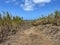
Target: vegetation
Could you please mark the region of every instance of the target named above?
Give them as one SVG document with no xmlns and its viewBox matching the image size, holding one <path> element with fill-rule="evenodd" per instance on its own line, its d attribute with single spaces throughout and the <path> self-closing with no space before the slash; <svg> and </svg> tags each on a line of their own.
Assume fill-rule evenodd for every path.
<svg viewBox="0 0 60 45">
<path fill-rule="evenodd" d="M 60 11 L 55 11 L 55 12 L 50 14 L 47 16 L 40 18 L 39 17 L 36 21 L 35 19 L 32 24 L 35 26 L 40 25 L 52 24 L 53 25 L 60 26 Z"/>
<path fill-rule="evenodd" d="M 17 16 L 13 17 L 15 16 L 10 16 L 12 15 L 8 12 L 4 12 L 1 14 L 0 15 L 0 43 L 4 41 L 8 36 L 8 35 L 12 34 L 16 34 L 17 30 L 21 30 L 19 29 L 23 27 L 24 28 L 28 28 L 32 26 L 33 25 L 34 26 L 43 25 L 50 24 L 58 26 L 60 26 L 60 11 L 55 11 L 55 12 L 50 14 L 47 16 L 42 16 L 42 17 L 35 20 L 23 20 L 23 18 Z M 25 26 L 24 27 L 24 25 L 25 25 Z M 21 27 L 20 28 L 20 26 L 21 26 Z"/>
<path fill-rule="evenodd" d="M 4 25 L 7 24 L 11 25 L 20 23 L 24 20 L 23 19 L 17 16 L 16 17 L 10 16 L 12 15 L 8 13 L 10 12 L 3 12 L 3 14 L 0 14 L 0 25 Z"/>
<path fill-rule="evenodd" d="M 16 28 L 20 28 L 18 27 L 19 25 L 20 24 L 23 22 L 23 19 L 17 16 L 16 17 L 10 16 L 12 15 L 7 12 L 3 12 L 3 14 L 0 14 L 0 43 L 1 43 L 7 40 L 8 36 L 13 34 L 17 34 L 15 33 L 19 30 Z"/>
<path fill-rule="evenodd" d="M 54 13 L 49 14 L 48 16 L 43 16 L 42 17 L 35 20 L 33 20 L 29 22 L 32 22 L 32 25 L 37 26 L 38 25 L 52 24 L 52 25 L 57 25 L 57 26 L 60 26 L 60 11 L 58 11 L 57 10 Z M 9 25 L 16 25 L 16 24 L 21 24 L 21 22 L 23 22 L 23 19 L 20 17 L 17 16 L 15 18 L 14 16 L 11 16 L 11 14 L 9 12 L 3 12 L 3 14 L 0 14 L 0 25 L 10 24 Z M 28 20 L 29 21 L 29 20 Z M 26 22 L 26 21 L 25 22 Z"/>
</svg>

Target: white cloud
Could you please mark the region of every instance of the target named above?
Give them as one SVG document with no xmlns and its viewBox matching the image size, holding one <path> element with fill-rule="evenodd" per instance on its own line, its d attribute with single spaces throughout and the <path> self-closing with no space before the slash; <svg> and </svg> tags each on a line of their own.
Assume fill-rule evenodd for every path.
<svg viewBox="0 0 60 45">
<path fill-rule="evenodd" d="M 21 6 L 25 11 L 29 11 L 33 10 L 34 4 L 30 1 L 32 0 L 25 0 L 25 4 L 22 4 Z"/>
<path fill-rule="evenodd" d="M 33 10 L 33 7 L 35 6 L 31 5 L 21 5 L 21 6 L 25 11 L 29 11 Z"/>
<path fill-rule="evenodd" d="M 29 11 L 33 10 L 33 7 L 32 6 L 29 6 L 22 8 L 27 11 Z"/>
<path fill-rule="evenodd" d="M 15 2 L 14 5 L 19 5 L 20 2 Z"/>
<path fill-rule="evenodd" d="M 14 2 L 18 0 L 12 0 Z"/>
<path fill-rule="evenodd" d="M 34 3 L 48 3 L 52 0 L 33 0 Z"/>
<path fill-rule="evenodd" d="M 35 9 L 36 5 L 39 5 L 40 7 L 45 5 L 46 3 L 50 3 L 52 1 L 50 0 L 23 0 L 19 1 L 15 0 L 6 0 L 5 3 L 13 3 L 15 5 L 20 5 L 20 6 L 23 10 L 27 11 L 31 11 Z M 23 1 L 23 3 L 20 2 Z M 22 4 L 20 4 L 20 3 L 21 3 Z"/>
<path fill-rule="evenodd" d="M 20 2 L 16 0 L 6 0 L 5 3 L 13 3 L 13 5 L 19 5 Z"/>
<path fill-rule="evenodd" d="M 10 3 L 10 1 L 8 0 L 6 0 L 5 3 Z"/>
<path fill-rule="evenodd" d="M 16 2 L 18 0 L 6 0 L 5 3 L 7 3 Z"/>
<path fill-rule="evenodd" d="M 24 4 L 22 4 L 22 8 L 26 11 L 30 11 L 36 8 L 34 6 L 37 4 L 39 4 L 39 6 L 44 6 L 46 2 L 47 3 L 50 3 L 52 1 L 50 0 L 25 0 Z"/>
<path fill-rule="evenodd" d="M 40 6 L 44 6 L 46 4 L 43 3 L 41 4 L 40 5 Z"/>
</svg>

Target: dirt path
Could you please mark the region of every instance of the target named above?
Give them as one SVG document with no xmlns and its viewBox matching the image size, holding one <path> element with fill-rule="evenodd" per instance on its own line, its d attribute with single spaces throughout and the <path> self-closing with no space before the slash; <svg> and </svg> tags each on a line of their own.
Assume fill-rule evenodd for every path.
<svg viewBox="0 0 60 45">
<path fill-rule="evenodd" d="M 16 35 L 12 36 L 10 36 L 10 40 L 8 40 L 8 41 L 1 44 L 2 45 L 53 45 L 53 44 L 51 40 L 46 38 L 46 36 L 43 36 L 45 35 L 40 32 L 36 32 L 35 30 L 35 27 L 30 27 L 32 28 L 22 31 L 23 32 L 18 31 Z"/>
</svg>

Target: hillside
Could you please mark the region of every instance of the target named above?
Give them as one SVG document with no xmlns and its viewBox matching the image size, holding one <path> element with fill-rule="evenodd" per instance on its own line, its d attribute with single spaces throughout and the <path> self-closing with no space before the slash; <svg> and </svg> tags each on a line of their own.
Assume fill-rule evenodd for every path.
<svg viewBox="0 0 60 45">
<path fill-rule="evenodd" d="M 3 17 L 1 13 L 0 18 L 0 45 L 60 45 L 60 12 L 58 11 L 53 12 L 55 13 L 50 14 L 47 16 L 39 18 L 35 20 L 23 20 L 23 18 L 16 16 L 17 17 L 12 16 L 11 18 L 11 16 L 8 12 L 4 12 Z"/>
</svg>

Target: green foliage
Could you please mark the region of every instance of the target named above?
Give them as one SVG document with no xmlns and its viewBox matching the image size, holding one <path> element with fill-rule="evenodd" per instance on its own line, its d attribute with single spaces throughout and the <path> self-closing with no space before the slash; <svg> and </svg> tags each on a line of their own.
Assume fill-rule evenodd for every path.
<svg viewBox="0 0 60 45">
<path fill-rule="evenodd" d="M 9 13 L 7 11 L 6 14 L 5 13 L 2 20 L 4 24 L 6 24 L 10 23 L 12 19 Z"/>
<path fill-rule="evenodd" d="M 55 11 L 54 16 L 54 22 L 56 25 L 60 25 L 60 12 L 59 11 Z"/>
<path fill-rule="evenodd" d="M 4 24 L 14 25 L 14 23 L 17 24 L 17 23 L 21 23 L 23 20 L 23 19 L 17 16 L 16 17 L 10 16 L 12 15 L 8 13 L 10 12 L 3 12 L 3 16 L 1 13 L 0 16 L 0 25 L 6 25 Z"/>
<path fill-rule="evenodd" d="M 17 16 L 15 18 L 14 16 L 12 22 L 16 24 L 20 24 L 23 20 L 23 19 Z"/>
<path fill-rule="evenodd" d="M 44 16 L 40 18 L 39 17 L 36 21 L 35 19 L 32 24 L 35 26 L 38 25 L 43 25 L 50 24 L 58 26 L 60 26 L 60 11 L 55 11 L 55 12 L 48 15 L 49 16 Z"/>
<path fill-rule="evenodd" d="M 60 26 L 60 11 L 55 11 L 55 12 L 48 15 L 49 16 L 45 16 L 41 15 L 43 16 L 35 20 L 32 20 L 32 24 L 36 26 L 39 25 L 43 25 L 47 24 L 58 25 Z M 23 18 L 17 16 L 13 17 L 15 16 L 10 16 L 12 15 L 8 12 L 3 12 L 3 14 L 0 14 L 0 25 L 10 24 L 9 25 L 21 24 L 22 21 L 23 23 Z"/>
<path fill-rule="evenodd" d="M 55 11 L 54 18 L 56 19 L 60 18 L 60 12 L 59 11 Z"/>
</svg>

